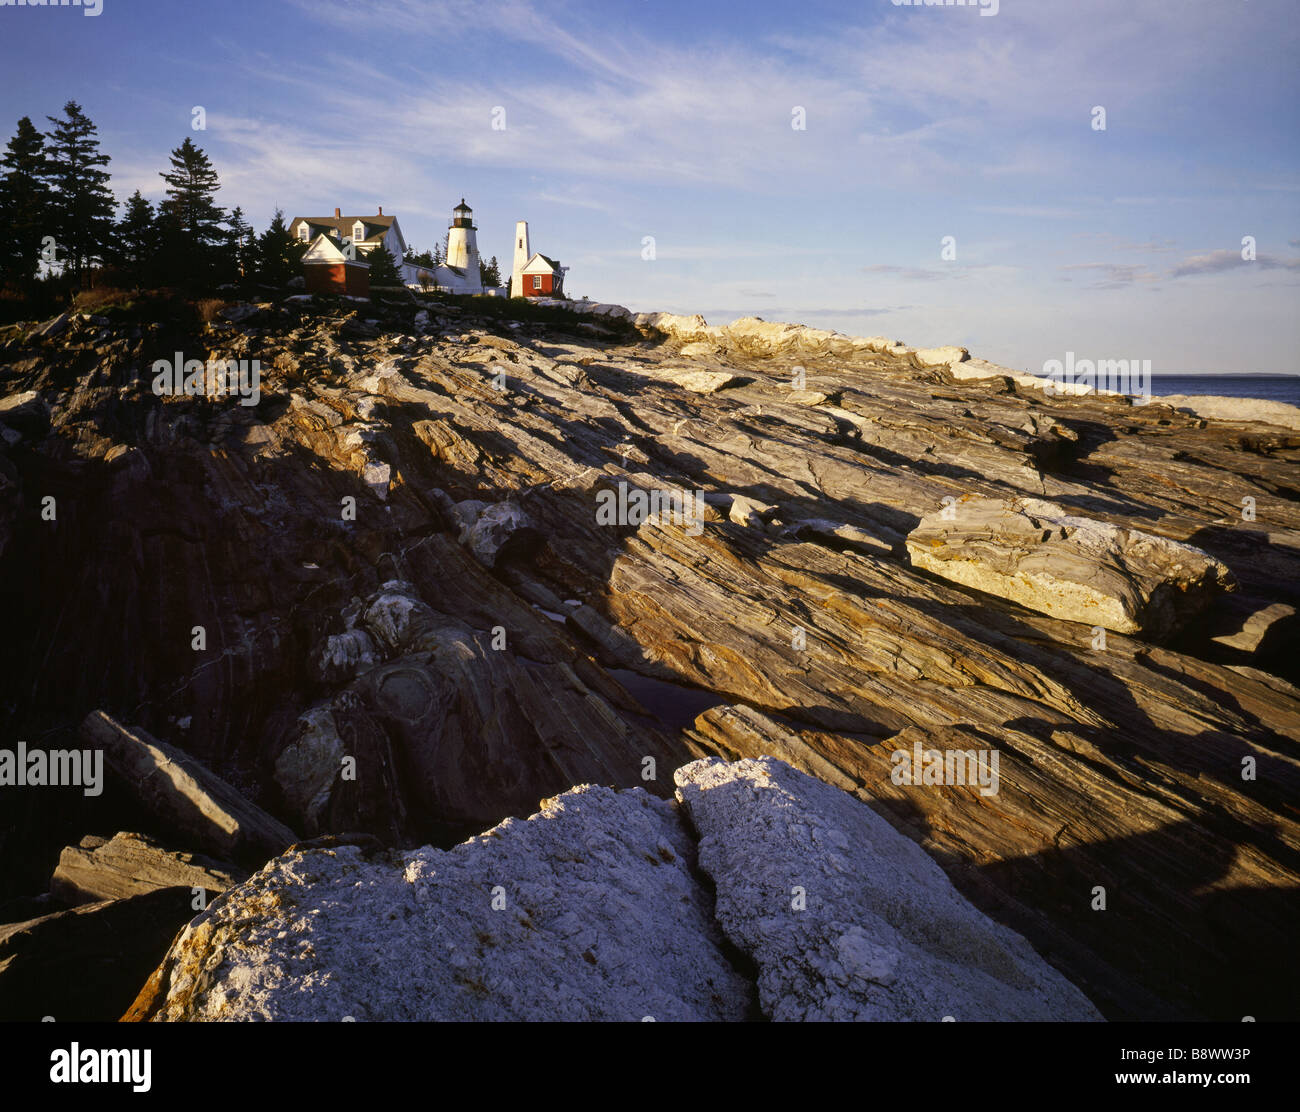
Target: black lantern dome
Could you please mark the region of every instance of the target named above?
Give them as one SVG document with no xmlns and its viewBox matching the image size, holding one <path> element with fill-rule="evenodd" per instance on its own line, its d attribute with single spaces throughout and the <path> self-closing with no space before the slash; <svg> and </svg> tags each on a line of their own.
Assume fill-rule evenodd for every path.
<svg viewBox="0 0 1300 1112">
<path fill-rule="evenodd" d="M 472 210 L 465 202 L 463 196 L 460 203 L 453 210 L 453 218 L 451 226 L 455 227 L 468 228 L 473 229 L 472 216 Z"/>
</svg>

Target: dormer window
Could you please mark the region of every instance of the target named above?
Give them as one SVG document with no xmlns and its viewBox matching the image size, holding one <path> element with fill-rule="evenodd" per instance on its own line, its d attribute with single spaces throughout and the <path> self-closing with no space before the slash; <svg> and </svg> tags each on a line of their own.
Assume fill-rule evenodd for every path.
<svg viewBox="0 0 1300 1112">
<path fill-rule="evenodd" d="M 353 225 L 353 238 L 354 242 L 361 242 L 366 238 L 364 225 L 358 221 Z"/>
<path fill-rule="evenodd" d="M 310 235 L 310 231 L 309 227 L 305 222 L 299 226 L 299 237 L 302 242 L 308 242 Z"/>
</svg>

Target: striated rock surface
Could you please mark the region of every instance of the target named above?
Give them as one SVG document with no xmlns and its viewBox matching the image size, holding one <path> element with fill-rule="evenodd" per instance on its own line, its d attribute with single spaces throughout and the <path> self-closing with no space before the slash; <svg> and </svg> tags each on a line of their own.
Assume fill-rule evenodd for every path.
<svg viewBox="0 0 1300 1112">
<path fill-rule="evenodd" d="M 717 886 L 716 900 L 696 874 L 696 847 L 677 806 L 643 793 L 584 786 L 557 796 L 526 821 L 510 820 L 446 852 L 430 848 L 371 856 L 355 846 L 289 852 L 214 904 L 181 934 L 129 1013 L 128 1019 L 589 1020 L 736 1020 L 756 1017 L 747 964 L 728 955 L 722 932 L 755 964 L 762 1016 L 779 1020 L 1063 1019 L 1099 1019 L 1091 1005 L 1017 935 L 993 923 L 964 900 L 925 853 L 858 802 L 771 759 L 731 765 L 701 760 L 677 770 L 677 796 L 702 836 L 698 862 Z M 807 907 L 791 908 L 791 887 L 807 893 Z"/>
<path fill-rule="evenodd" d="M 74 905 L 96 901 L 120 899 L 169 887 L 199 889 L 214 895 L 245 879 L 247 874 L 235 866 L 199 855 L 172 851 L 139 834 L 124 832 L 107 839 L 94 836 L 83 838 L 79 846 L 64 848 L 50 883 L 50 895 L 59 902 Z"/>
<path fill-rule="evenodd" d="M 967 587 L 1007 599 L 1051 617 L 1159 639 L 1169 636 L 1213 601 L 1217 593 L 1236 588 L 1227 566 L 1193 546 L 1069 513 L 1060 506 L 1043 500 L 1020 498 L 1008 500 L 963 497 L 945 509 L 926 516 L 907 537 L 907 549 L 912 565 Z"/>
<path fill-rule="evenodd" d="M 974 358 L 927 367 L 906 344 L 750 319 L 726 325 L 589 303 L 529 307 L 528 320 L 476 301 L 357 304 L 302 295 L 202 327 L 134 311 L 0 335 L 0 396 L 42 398 L 0 444 L 0 723 L 9 742 L 73 747 L 83 718 L 100 708 L 200 762 L 256 806 L 304 835 L 361 832 L 391 845 L 452 844 L 579 782 L 671 792 L 671 771 L 698 756 L 781 756 L 851 791 L 923 847 L 979 908 L 1022 934 L 1110 1018 L 1295 1017 L 1300 974 L 1275 958 L 1290 946 L 1300 869 L 1300 670 L 1285 609 L 1225 645 L 1258 612 L 1300 605 L 1300 436 L 1278 424 L 1221 419 L 1111 396 L 1048 396 L 1041 383 Z M 949 499 L 1047 500 L 1071 516 L 1196 547 L 1227 567 L 1239 585 L 1159 643 L 1112 631 L 1098 648 L 1089 625 L 1051 616 L 913 567 L 905 538 Z M 99 800 L 68 789 L 0 787 L 0 899 L 43 892 L 61 851 L 91 831 L 138 830 L 180 850 L 203 851 L 151 818 L 137 788 L 112 777 Z M 260 361 L 260 403 L 152 394 L 150 364 L 180 352 Z M 1001 790 L 893 781 L 892 753 L 921 749 L 1000 752 Z M 705 511 L 689 522 L 596 518 L 611 491 L 703 492 Z M 736 376 L 727 388 L 700 395 L 673 380 L 687 371 Z M 476 555 L 460 512 L 495 510 Z M 1092 911 L 1093 889 L 1106 889 L 1108 911 Z"/>
</svg>

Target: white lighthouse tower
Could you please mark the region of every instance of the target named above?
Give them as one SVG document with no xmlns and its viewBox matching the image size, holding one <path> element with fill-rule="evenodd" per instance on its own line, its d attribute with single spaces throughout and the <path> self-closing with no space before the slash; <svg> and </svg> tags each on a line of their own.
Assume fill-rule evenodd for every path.
<svg viewBox="0 0 1300 1112">
<path fill-rule="evenodd" d="M 466 286 L 471 289 L 481 291 L 481 280 L 475 227 L 472 220 L 472 212 L 462 196 L 460 204 L 453 209 L 453 217 L 447 234 L 446 265 L 464 270 Z"/>
<path fill-rule="evenodd" d="M 516 227 L 515 244 L 512 269 L 509 287 L 509 297 L 516 297 L 523 296 L 523 270 L 527 265 L 531 257 L 529 241 L 528 225 L 526 221 L 518 221 Z"/>
</svg>

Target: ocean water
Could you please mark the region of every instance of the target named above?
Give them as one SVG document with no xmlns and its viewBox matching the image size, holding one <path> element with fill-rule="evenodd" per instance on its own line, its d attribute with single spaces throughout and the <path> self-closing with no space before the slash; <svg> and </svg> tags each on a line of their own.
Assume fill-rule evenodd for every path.
<svg viewBox="0 0 1300 1112">
<path fill-rule="evenodd" d="M 1252 398 L 1300 405 L 1300 376 L 1279 375 L 1223 374 L 1152 374 L 1152 395 L 1194 394 Z"/>
</svg>

